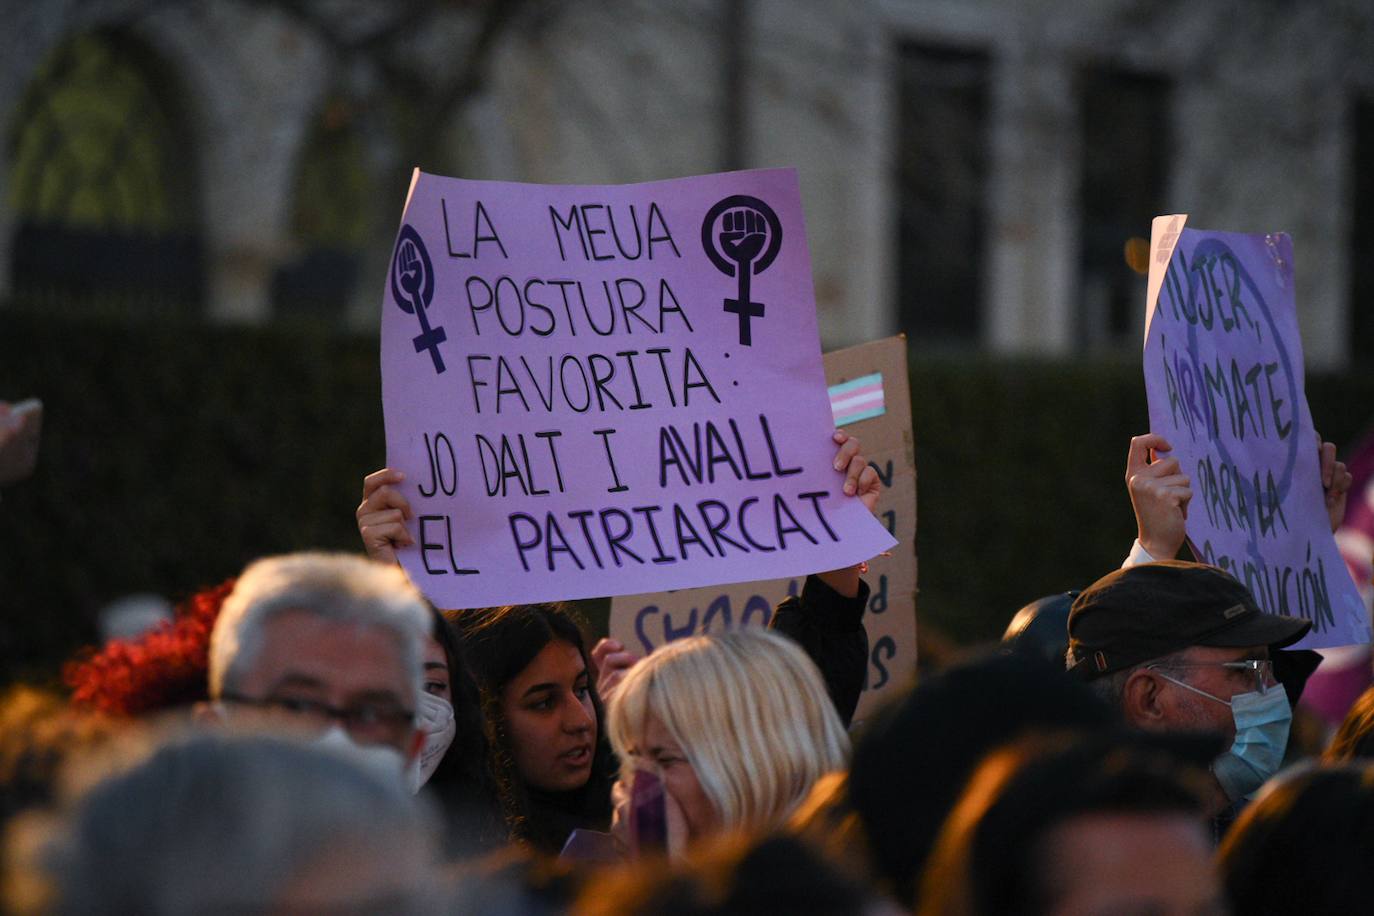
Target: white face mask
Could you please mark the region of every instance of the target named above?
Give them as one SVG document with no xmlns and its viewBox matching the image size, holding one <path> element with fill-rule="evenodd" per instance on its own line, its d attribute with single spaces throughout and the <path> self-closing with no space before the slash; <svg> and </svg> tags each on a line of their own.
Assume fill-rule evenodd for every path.
<svg viewBox="0 0 1374 916">
<path fill-rule="evenodd" d="M 309 742 L 311 746 L 322 748 L 358 763 L 364 767 L 389 776 L 398 776 L 403 774 L 405 761 L 399 750 L 391 746 L 379 744 L 359 745 L 336 721 L 316 738 Z"/>
<path fill-rule="evenodd" d="M 424 745 L 407 770 L 407 776 L 412 792 L 417 792 L 432 776 L 456 736 L 456 722 L 452 705 L 441 697 L 421 692 L 418 705 L 418 728 L 426 735 Z"/>
</svg>

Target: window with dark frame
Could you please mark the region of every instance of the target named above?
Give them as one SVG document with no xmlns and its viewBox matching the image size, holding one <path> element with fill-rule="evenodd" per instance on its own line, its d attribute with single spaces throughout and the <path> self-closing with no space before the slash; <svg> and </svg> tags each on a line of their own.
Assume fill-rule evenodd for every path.
<svg viewBox="0 0 1374 916">
<path fill-rule="evenodd" d="M 900 327 L 917 346 L 976 346 L 982 334 L 983 267 L 985 260 L 991 59 L 987 52 L 907 42 L 898 47 L 896 180 L 898 189 L 897 238 L 897 311 Z"/>
<path fill-rule="evenodd" d="M 203 256 L 198 227 L 198 202 L 194 148 L 170 72 L 139 41 L 114 33 L 87 33 L 70 38 L 51 54 L 32 80 L 14 118 L 10 144 L 9 205 L 15 217 L 12 266 L 13 300 L 19 306 L 127 316 L 198 313 L 204 296 Z"/>
<path fill-rule="evenodd" d="M 369 218 L 374 192 L 366 167 L 362 136 L 355 126 L 352 105 L 341 96 L 325 103 L 298 155 L 291 220 L 295 256 L 275 272 L 271 287 L 271 299 L 275 316 L 337 321 L 344 315 L 362 269 L 363 253 L 370 236 Z"/>
<path fill-rule="evenodd" d="M 1076 327 L 1076 344 L 1081 351 L 1119 350 L 1141 345 L 1147 278 L 1139 271 L 1148 261 L 1148 247 L 1152 217 L 1168 212 L 1165 203 L 1169 165 L 1171 84 L 1168 79 L 1107 66 L 1084 66 L 1078 73 L 1082 158 L 1080 197 L 1080 297 Z"/>
</svg>

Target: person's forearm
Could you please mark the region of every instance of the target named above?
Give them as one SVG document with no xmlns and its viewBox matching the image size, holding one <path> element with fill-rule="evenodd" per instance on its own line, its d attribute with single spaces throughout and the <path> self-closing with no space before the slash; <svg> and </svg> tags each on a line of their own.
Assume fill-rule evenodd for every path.
<svg viewBox="0 0 1374 916">
<path fill-rule="evenodd" d="M 859 593 L 861 578 L 861 563 L 856 565 L 826 572 L 818 573 L 817 577 L 837 593 L 845 598 L 855 598 Z"/>
</svg>

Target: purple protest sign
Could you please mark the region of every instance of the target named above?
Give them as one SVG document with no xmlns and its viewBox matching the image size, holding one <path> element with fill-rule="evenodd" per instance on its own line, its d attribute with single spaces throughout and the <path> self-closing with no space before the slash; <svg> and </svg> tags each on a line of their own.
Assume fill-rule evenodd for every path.
<svg viewBox="0 0 1374 916">
<path fill-rule="evenodd" d="M 383 298 L 381 356 L 388 465 L 405 472 L 415 546 L 399 552 L 404 568 L 438 607 L 466 607 L 615 595 L 802 574 L 855 564 L 888 549 L 895 541 L 857 500 L 843 495 L 819 345 L 810 264 L 795 171 L 766 169 L 625 186 L 556 186 L 469 181 L 415 173 Z"/>
<path fill-rule="evenodd" d="M 1186 523 L 1189 543 L 1199 560 L 1225 568 L 1248 586 L 1264 611 L 1311 619 L 1314 628 L 1299 646 L 1315 649 L 1370 641 L 1370 625 L 1363 605 L 1332 537 L 1320 480 L 1318 444 L 1304 390 L 1301 344 L 1295 310 L 1292 242 L 1288 235 L 1240 234 L 1186 229 L 1186 216 L 1157 217 L 1153 226 L 1144 362 L 1151 430 L 1167 439 L 1194 489 Z"/>
</svg>

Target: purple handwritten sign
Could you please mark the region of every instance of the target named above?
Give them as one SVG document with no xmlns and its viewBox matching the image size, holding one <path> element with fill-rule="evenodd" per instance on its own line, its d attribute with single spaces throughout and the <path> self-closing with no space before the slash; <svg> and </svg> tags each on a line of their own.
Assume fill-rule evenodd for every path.
<svg viewBox="0 0 1374 916">
<path fill-rule="evenodd" d="M 400 553 L 412 579 L 442 608 L 627 594 L 801 574 L 853 564 L 887 550 L 895 541 L 856 499 L 843 496 L 819 346 L 810 265 L 796 174 L 769 169 L 625 186 L 552 186 L 460 180 L 415 173 L 383 298 L 381 361 L 388 464 L 405 472 L 416 546 Z"/>
<path fill-rule="evenodd" d="M 1222 567 L 1246 584 L 1265 611 L 1310 619 L 1314 628 L 1300 645 L 1315 649 L 1370 641 L 1370 628 L 1365 610 L 1332 537 L 1320 482 L 1318 442 L 1304 391 L 1302 350 L 1295 310 L 1292 240 L 1285 234 L 1251 235 L 1186 229 L 1184 215 L 1154 220 L 1144 361 L 1151 430 L 1169 440 L 1194 489 L 1186 521 L 1189 543 L 1199 560 Z"/>
</svg>

